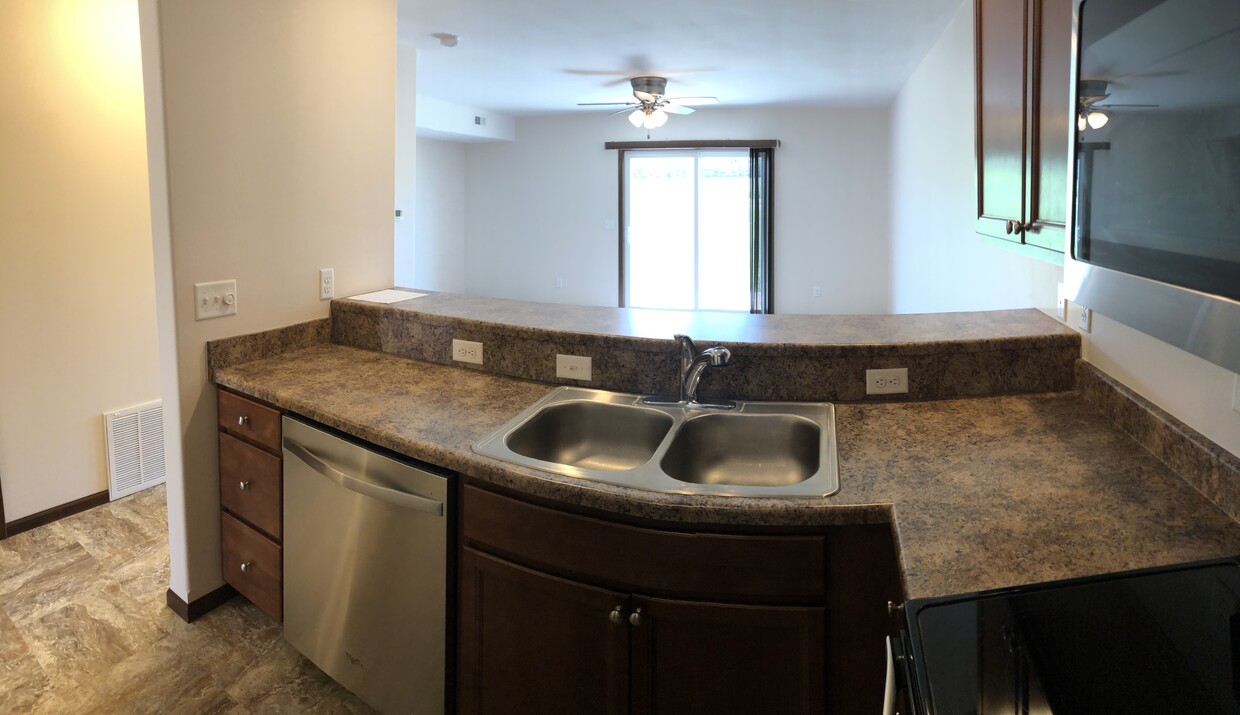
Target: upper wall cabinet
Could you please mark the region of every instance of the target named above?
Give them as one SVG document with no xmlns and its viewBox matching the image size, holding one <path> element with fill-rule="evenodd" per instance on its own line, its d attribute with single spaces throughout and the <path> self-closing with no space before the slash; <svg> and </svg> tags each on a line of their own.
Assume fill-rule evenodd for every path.
<svg viewBox="0 0 1240 715">
<path fill-rule="evenodd" d="M 1072 0 L 975 0 L 976 70 L 976 146 L 978 206 L 977 232 L 1023 253 L 1061 263 L 1067 212 L 1068 170 L 1072 129 L 1070 50 Z"/>
</svg>

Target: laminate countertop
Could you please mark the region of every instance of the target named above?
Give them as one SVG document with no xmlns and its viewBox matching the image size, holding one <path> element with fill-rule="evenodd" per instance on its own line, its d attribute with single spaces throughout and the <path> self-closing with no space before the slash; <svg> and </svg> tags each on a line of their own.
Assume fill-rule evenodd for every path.
<svg viewBox="0 0 1240 715">
<path fill-rule="evenodd" d="M 470 447 L 552 389 L 550 385 L 331 344 L 320 345 L 216 370 L 216 382 L 386 448 L 506 488 L 545 499 L 633 517 L 699 525 L 815 525 L 889 522 L 894 530 L 907 597 L 927 597 L 1240 554 L 1240 525 L 1073 392 L 898 403 L 844 403 L 836 405 L 841 490 L 829 498 L 708 497 L 655 493 L 558 476 L 493 460 L 474 453 Z"/>
</svg>

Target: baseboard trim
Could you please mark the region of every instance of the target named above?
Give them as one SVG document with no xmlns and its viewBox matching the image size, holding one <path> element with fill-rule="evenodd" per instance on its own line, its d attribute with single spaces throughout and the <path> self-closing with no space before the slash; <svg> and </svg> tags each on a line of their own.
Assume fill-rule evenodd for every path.
<svg viewBox="0 0 1240 715">
<path fill-rule="evenodd" d="M 213 591 L 191 602 L 187 603 L 169 588 L 167 592 L 167 606 L 188 623 L 192 622 L 236 596 L 237 592 L 232 586 L 225 584 Z"/>
<path fill-rule="evenodd" d="M 5 536 L 10 537 L 56 521 L 104 504 L 109 503 L 109 492 L 105 490 L 10 522 L 5 525 Z"/>
</svg>

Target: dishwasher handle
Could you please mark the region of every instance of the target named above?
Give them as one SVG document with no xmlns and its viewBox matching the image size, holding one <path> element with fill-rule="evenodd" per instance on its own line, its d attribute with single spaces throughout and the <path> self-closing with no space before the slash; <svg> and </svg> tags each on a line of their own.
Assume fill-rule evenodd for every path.
<svg viewBox="0 0 1240 715">
<path fill-rule="evenodd" d="M 444 513 L 443 503 L 427 497 L 377 485 L 346 473 L 334 467 L 304 446 L 285 436 L 283 447 L 317 472 L 341 486 L 354 492 L 386 502 L 394 505 L 440 516 Z"/>
</svg>

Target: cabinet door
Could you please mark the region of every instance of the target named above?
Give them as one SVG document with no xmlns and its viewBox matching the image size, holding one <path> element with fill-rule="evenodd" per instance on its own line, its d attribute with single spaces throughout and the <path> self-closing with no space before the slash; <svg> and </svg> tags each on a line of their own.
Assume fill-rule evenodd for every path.
<svg viewBox="0 0 1240 715">
<path fill-rule="evenodd" d="M 1025 234 L 1025 243 L 1063 252 L 1068 195 L 1069 164 L 1075 117 L 1071 95 L 1071 40 L 1073 0 L 1034 0 L 1034 89 L 1035 108 L 1031 113 L 1032 124 L 1029 193 L 1027 197 L 1029 230 Z"/>
<path fill-rule="evenodd" d="M 1028 18 L 1026 0 L 976 0 L 975 11 L 976 52 L 975 58 L 977 104 L 976 129 L 978 216 L 977 233 L 1021 242 L 1020 231 L 1012 231 L 1012 222 L 1020 226 L 1025 214 L 1027 83 L 1028 68 L 1027 59 Z"/>
<path fill-rule="evenodd" d="M 713 715 L 764 713 L 823 713 L 824 704 L 824 609 L 819 607 L 773 607 L 678 601 L 634 596 L 633 643 L 633 712 L 690 715 L 697 713 Z"/>
<path fill-rule="evenodd" d="M 461 714 L 574 713 L 605 713 L 619 715 L 629 711 L 629 596 L 529 570 L 465 548 L 460 561 L 460 621 L 458 687 Z M 610 613 L 618 608 L 618 612 L 614 623 Z"/>
</svg>

